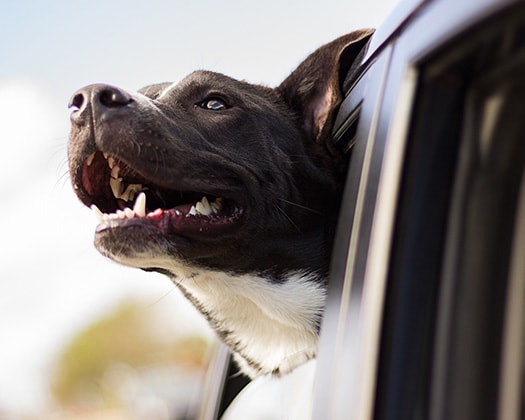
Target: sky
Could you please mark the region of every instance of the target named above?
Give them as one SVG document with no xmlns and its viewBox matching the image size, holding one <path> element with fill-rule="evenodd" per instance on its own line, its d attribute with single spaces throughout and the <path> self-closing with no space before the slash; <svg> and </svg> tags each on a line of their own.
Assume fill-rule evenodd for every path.
<svg viewBox="0 0 525 420">
<path fill-rule="evenodd" d="M 141 297 L 156 306 L 164 305 L 169 316 L 178 317 L 188 329 L 205 330 L 205 326 L 165 277 L 118 266 L 98 254 L 92 245 L 97 218 L 74 197 L 67 172 L 67 143 L 69 127 L 68 101 L 72 94 L 84 85 L 101 82 L 133 90 L 152 83 L 179 80 L 194 69 L 208 69 L 251 82 L 275 86 L 289 74 L 309 52 L 340 35 L 365 27 L 378 27 L 398 0 L 336 1 L 305 0 L 252 2 L 236 0 L 231 1 L 92 0 L 88 2 L 56 0 L 6 0 L 0 6 L 0 207 L 0 411 L 38 410 L 47 403 L 45 384 L 58 352 L 77 331 L 92 322 L 127 297 Z"/>
</svg>

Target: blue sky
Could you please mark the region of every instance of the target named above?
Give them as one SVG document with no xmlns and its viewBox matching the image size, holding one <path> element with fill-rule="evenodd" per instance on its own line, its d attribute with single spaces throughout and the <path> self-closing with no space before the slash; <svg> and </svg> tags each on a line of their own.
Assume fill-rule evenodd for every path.
<svg viewBox="0 0 525 420">
<path fill-rule="evenodd" d="M 39 410 L 46 405 L 45 382 L 57 351 L 79 328 L 91 322 L 126 296 L 139 295 L 173 308 L 173 316 L 180 316 L 181 307 L 188 312 L 191 328 L 203 328 L 164 277 L 117 266 L 98 255 L 91 245 L 96 219 L 73 195 L 67 175 L 66 147 L 69 125 L 67 104 L 70 96 L 79 88 L 89 83 L 106 82 L 132 90 L 156 82 L 178 80 L 194 69 L 205 68 L 257 83 L 275 86 L 310 52 L 322 44 L 352 30 L 379 25 L 397 1 L 393 0 L 343 1 L 268 1 L 263 2 L 233 1 L 116 1 L 10 0 L 0 5 L 0 139 L 3 149 L 0 155 L 0 229 L 3 243 L 0 264 L 0 411 Z"/>
<path fill-rule="evenodd" d="M 349 1 L 275 1 L 255 2 L 202 0 L 198 1 L 94 1 L 86 2 L 53 0 L 42 2 L 32 0 L 20 2 L 10 1 L 2 6 L 0 34 L 0 51 L 3 57 L 0 69 L 0 78 L 19 76 L 37 79 L 60 95 L 68 95 L 81 84 L 99 80 L 111 81 L 137 88 L 144 84 L 154 81 L 179 79 L 194 68 L 204 67 L 225 72 L 232 76 L 275 85 L 307 52 L 337 36 L 358 28 L 377 25 L 394 2 L 393 0 Z"/>
</svg>

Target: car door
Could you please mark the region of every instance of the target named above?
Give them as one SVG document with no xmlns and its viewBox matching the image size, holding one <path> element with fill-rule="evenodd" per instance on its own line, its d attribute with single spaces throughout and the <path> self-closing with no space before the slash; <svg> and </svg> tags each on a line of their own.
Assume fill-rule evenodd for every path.
<svg viewBox="0 0 525 420">
<path fill-rule="evenodd" d="M 396 17 L 375 35 L 359 79 L 352 82 L 340 112 L 335 140 L 351 137 L 353 145 L 346 191 L 335 248 L 329 295 L 322 330 L 315 388 L 314 419 L 520 419 L 524 417 L 524 320 L 525 260 L 523 202 L 525 154 L 524 36 L 525 16 L 523 2 L 499 1 L 456 2 L 449 0 L 409 2 L 400 8 Z"/>
</svg>

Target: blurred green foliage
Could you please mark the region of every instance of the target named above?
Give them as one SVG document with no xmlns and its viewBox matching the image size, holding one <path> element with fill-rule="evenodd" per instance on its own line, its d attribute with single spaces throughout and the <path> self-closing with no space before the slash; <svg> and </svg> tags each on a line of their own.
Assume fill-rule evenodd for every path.
<svg viewBox="0 0 525 420">
<path fill-rule="evenodd" d="M 152 366 L 169 368 L 176 366 L 183 366 L 189 369 L 203 369 L 207 359 L 208 341 L 200 336 L 177 336 L 172 327 L 162 330 L 163 318 L 153 307 L 134 301 L 126 301 L 109 314 L 80 332 L 66 347 L 58 359 L 51 385 L 53 395 L 57 402 L 63 406 L 82 405 L 95 405 L 107 407 L 120 405 L 118 391 L 119 390 L 107 385 L 107 375 L 114 366 L 125 366 L 137 371 Z"/>
</svg>

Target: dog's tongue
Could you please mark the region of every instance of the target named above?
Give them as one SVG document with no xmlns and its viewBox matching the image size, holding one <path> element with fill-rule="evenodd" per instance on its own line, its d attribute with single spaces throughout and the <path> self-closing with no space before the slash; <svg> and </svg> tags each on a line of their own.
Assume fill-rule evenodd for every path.
<svg viewBox="0 0 525 420">
<path fill-rule="evenodd" d="M 137 195 L 133 208 L 125 208 L 110 214 L 103 213 L 94 205 L 90 206 L 100 221 L 97 232 L 109 229 L 121 228 L 139 223 L 153 225 L 161 230 L 163 234 L 184 234 L 189 235 L 194 234 L 221 233 L 227 230 L 242 216 L 242 210 L 236 207 L 227 206 L 220 198 L 211 203 L 204 197 L 198 202 L 194 204 L 183 204 L 171 209 L 159 209 L 146 213 L 146 194 L 142 192 Z"/>
</svg>

